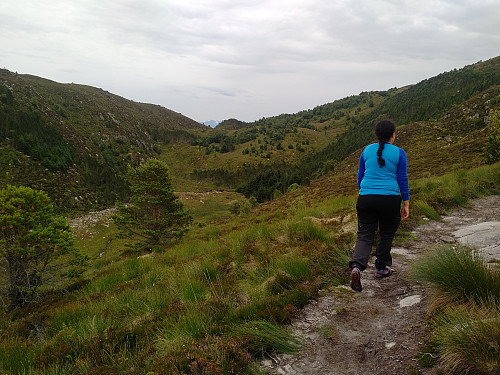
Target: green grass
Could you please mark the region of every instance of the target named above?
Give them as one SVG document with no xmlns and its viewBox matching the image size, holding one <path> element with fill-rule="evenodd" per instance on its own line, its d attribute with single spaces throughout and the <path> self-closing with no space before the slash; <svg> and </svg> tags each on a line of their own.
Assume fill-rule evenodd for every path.
<svg viewBox="0 0 500 375">
<path fill-rule="evenodd" d="M 275 258 L 271 261 L 271 266 L 272 268 L 283 272 L 287 274 L 296 279 L 308 279 L 312 273 L 310 267 L 310 259 L 302 255 L 298 254 L 289 253 L 282 256 Z"/>
<path fill-rule="evenodd" d="M 422 255 L 414 265 L 412 271 L 412 278 L 422 281 L 430 283 L 449 299 L 459 303 L 466 303 L 471 302 L 480 305 L 486 305 L 492 303 L 496 305 L 500 305 L 500 272 L 498 268 L 491 268 L 486 265 L 486 262 L 480 254 L 466 247 L 458 246 L 444 246 L 430 250 L 426 253 Z"/>
<path fill-rule="evenodd" d="M 20 340 L 13 338 L 0 341 L 0 368 L 6 371 L 26 371 L 34 366 L 36 353 L 30 345 Z"/>
<path fill-rule="evenodd" d="M 323 242 L 328 242 L 328 234 L 326 230 L 317 224 L 309 220 L 304 220 L 299 222 L 291 223 L 288 228 L 288 237 L 293 240 L 303 243 L 306 243 L 310 241 L 317 240 Z"/>
<path fill-rule="evenodd" d="M 22 375 L 64 375 L 70 373 L 77 375 L 84 375 L 89 373 L 92 369 L 90 361 L 77 359 L 72 363 L 65 365 L 55 365 L 43 370 L 31 369 L 21 372 Z"/>
<path fill-rule="evenodd" d="M 301 345 L 301 341 L 294 337 L 287 329 L 275 325 L 267 321 L 250 321 L 235 327 L 232 332 L 236 335 L 241 336 L 248 336 L 258 340 L 259 347 L 253 348 L 254 354 L 261 354 L 270 353 L 276 352 L 288 354 L 295 354 Z"/>
<path fill-rule="evenodd" d="M 196 193 L 188 192 L 190 193 L 182 192 L 178 193 L 180 199 L 183 203 L 188 211 L 194 217 L 194 225 L 204 226 L 211 222 L 222 219 L 231 219 L 234 215 L 231 211 L 231 205 L 237 202 L 247 202 L 246 198 L 242 195 L 238 193 L 230 191 L 208 190 Z"/>
<path fill-rule="evenodd" d="M 253 360 L 266 353 L 293 351 L 298 344 L 283 327 L 296 311 L 318 295 L 318 288 L 346 284 L 345 271 L 354 239 L 353 233 L 343 233 L 343 226 L 355 223 L 355 196 L 332 197 L 322 202 L 312 202 L 296 205 L 284 215 L 266 212 L 196 227 L 179 243 L 143 258 L 124 252 L 120 241 L 114 240 L 106 247 L 116 228 L 99 223 L 91 229 L 92 235 L 82 234 L 76 242 L 92 259 L 86 282 L 76 291 L 57 294 L 44 301 L 31 312 L 12 314 L 3 313 L 0 325 L 0 358 L 10 358 L 1 363 L 0 371 L 12 370 L 12 374 L 63 374 L 84 373 L 90 368 L 106 373 L 133 373 L 132 366 L 147 372 L 181 374 L 196 371 L 200 373 L 260 372 Z M 463 200 L 453 198 L 458 190 L 467 199 L 494 191 L 498 187 L 497 166 L 493 165 L 483 169 L 414 182 L 415 199 L 420 199 L 438 212 Z M 471 290 L 467 298 L 482 301 L 487 298 L 476 296 Z M 488 278 L 483 277 L 472 285 L 488 284 Z M 459 187 L 443 189 L 442 184 Z M 310 218 L 325 219 L 322 224 Z M 465 287 L 459 286 L 456 293 L 462 292 Z M 34 336 L 36 326 L 40 334 Z M 326 330 L 324 335 L 334 335 Z M 104 246 L 106 251 L 99 257 Z"/>
<path fill-rule="evenodd" d="M 440 362 L 449 374 L 477 373 L 486 374 L 497 374 L 500 368 L 500 268 L 496 266 L 488 266 L 480 254 L 466 247 L 444 246 L 429 251 L 420 257 L 413 266 L 411 274 L 413 279 L 430 283 L 438 292 L 431 304 L 431 311 L 433 315 L 433 332 L 432 337 L 433 347 L 440 356 Z"/>
<path fill-rule="evenodd" d="M 446 369 L 449 374 L 477 373 L 486 374 L 498 374 L 500 370 L 500 322 L 499 305 L 492 309 L 453 308 L 437 320 L 437 328 L 433 338 L 440 353 L 442 366 Z"/>
<path fill-rule="evenodd" d="M 421 200 L 416 200 L 413 204 L 417 209 L 418 211 L 428 218 L 434 220 L 438 220 L 442 217 L 437 213 L 435 209 L 425 202 Z"/>
<path fill-rule="evenodd" d="M 487 195 L 500 193 L 499 183 L 500 179 L 500 162 L 492 165 L 454 172 L 437 177 L 427 178 L 414 181 L 410 181 L 410 191 L 411 197 L 410 204 L 415 206 L 419 212 L 433 219 L 446 212 L 450 209 L 457 206 L 466 204 L 471 199 L 482 197 Z"/>
</svg>

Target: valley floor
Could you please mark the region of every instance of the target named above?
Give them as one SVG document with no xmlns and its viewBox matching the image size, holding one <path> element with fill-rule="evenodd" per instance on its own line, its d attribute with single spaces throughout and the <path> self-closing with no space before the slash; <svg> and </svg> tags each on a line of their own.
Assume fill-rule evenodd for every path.
<svg viewBox="0 0 500 375">
<path fill-rule="evenodd" d="M 438 366 L 422 369 L 416 356 L 424 351 L 424 347 L 428 340 L 429 330 L 426 314 L 432 292 L 424 285 L 408 281 L 408 273 L 411 262 L 423 252 L 437 244 L 461 242 L 480 248 L 488 259 L 500 259 L 500 195 L 474 200 L 468 207 L 462 207 L 438 221 L 432 221 L 415 229 L 414 234 L 416 239 L 405 247 L 393 248 L 393 276 L 378 281 L 373 275 L 373 263 L 362 273 L 363 293 L 355 293 L 347 286 L 324 291 L 321 296 L 303 309 L 291 324 L 291 330 L 305 342 L 302 349 L 297 355 L 280 355 L 263 361 L 263 367 L 271 374 L 331 375 L 366 374 L 418 374 L 429 375 L 438 373 Z"/>
</svg>

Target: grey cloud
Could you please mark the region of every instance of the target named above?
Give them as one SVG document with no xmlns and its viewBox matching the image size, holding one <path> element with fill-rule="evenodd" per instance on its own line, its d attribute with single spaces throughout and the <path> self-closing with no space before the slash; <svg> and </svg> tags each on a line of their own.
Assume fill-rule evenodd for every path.
<svg viewBox="0 0 500 375">
<path fill-rule="evenodd" d="M 500 40 L 500 8 L 497 0 L 426 0 L 412 1 L 390 0 L 200 0 L 145 1 L 141 0 L 77 0 L 73 1 L 49 0 L 42 2 L 16 0 L 0 7 L 2 46 L 1 56 L 7 68 L 45 76 L 55 80 L 76 81 L 101 87 L 132 99 L 153 102 L 181 112 L 197 120 L 222 119 L 229 116 L 250 120 L 284 111 L 297 111 L 365 90 L 390 88 L 402 84 L 414 83 L 433 74 L 498 55 Z"/>
</svg>

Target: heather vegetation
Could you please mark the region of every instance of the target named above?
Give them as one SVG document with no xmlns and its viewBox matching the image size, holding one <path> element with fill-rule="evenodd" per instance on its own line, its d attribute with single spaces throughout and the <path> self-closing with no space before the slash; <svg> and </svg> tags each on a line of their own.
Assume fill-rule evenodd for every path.
<svg viewBox="0 0 500 375">
<path fill-rule="evenodd" d="M 362 147 L 371 141 L 373 122 L 382 116 L 392 116 L 398 123 L 396 144 L 408 151 L 412 216 L 400 229 L 396 241 L 400 244 L 411 238 L 411 229 L 425 217 L 436 220 L 454 206 L 466 204 L 471 198 L 500 193 L 500 164 L 490 158 L 498 153 L 496 139 L 500 101 L 499 58 L 429 79 L 411 87 L 361 94 L 292 115 L 282 115 L 248 124 L 233 120 L 224 122 L 216 129 L 206 129 L 167 110 L 123 100 L 103 91 L 76 85 L 61 85 L 32 77 L 2 76 L 0 114 L 6 117 L 10 105 L 19 115 L 23 102 L 48 126 L 55 128 L 73 151 L 72 164 L 66 169 L 51 170 L 16 145 L 13 137 L 1 141 L 0 148 L 0 181 L 45 190 L 58 212 L 71 216 L 93 207 L 112 207 L 119 201 L 114 221 L 107 217 L 73 227 L 74 248 L 88 261 L 86 271 L 38 290 L 36 300 L 9 311 L 9 283 L 5 256 L 0 258 L 0 373 L 15 374 L 263 374 L 258 360 L 274 353 L 294 353 L 302 344 L 286 328 L 293 316 L 323 289 L 346 284 L 349 273 L 347 266 L 354 240 L 357 160 Z M 495 340 L 499 302 L 489 296 L 498 292 L 495 270 L 481 273 L 482 278 L 473 282 L 484 292 L 479 299 L 457 284 L 446 285 L 443 294 L 450 297 L 436 316 L 436 342 L 433 353 L 460 364 L 451 370 L 490 373 L 496 364 L 494 356 L 480 344 L 482 339 Z M 441 287 L 438 280 L 424 276 L 436 263 L 429 256 L 426 268 L 417 276 Z M 485 353 L 483 368 L 470 356 L 457 357 L 457 353 Z M 449 271 L 460 273 L 461 258 Z M 459 282 L 472 282 L 462 275 Z M 6 210 L 0 216 L 7 221 Z"/>
</svg>

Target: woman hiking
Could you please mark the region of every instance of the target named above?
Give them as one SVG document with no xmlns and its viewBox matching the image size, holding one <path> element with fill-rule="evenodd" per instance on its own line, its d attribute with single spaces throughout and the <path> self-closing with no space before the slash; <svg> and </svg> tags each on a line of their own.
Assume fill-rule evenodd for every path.
<svg viewBox="0 0 500 375">
<path fill-rule="evenodd" d="M 356 206 L 358 221 L 357 239 L 355 244 L 353 258 L 349 263 L 351 270 L 351 278 L 350 285 L 353 290 L 362 292 L 361 272 L 366 269 L 374 240 L 375 231 L 379 229 L 379 241 L 376 248 L 375 277 L 380 278 L 386 277 L 392 274 L 391 266 L 392 262 L 391 252 L 392 242 L 401 221 L 407 219 L 409 215 L 409 191 L 406 154 L 404 150 L 394 145 L 396 125 L 390 120 L 385 119 L 378 122 L 375 127 L 375 132 L 378 142 L 367 146 L 361 154 L 357 179 L 359 194 Z"/>
</svg>

